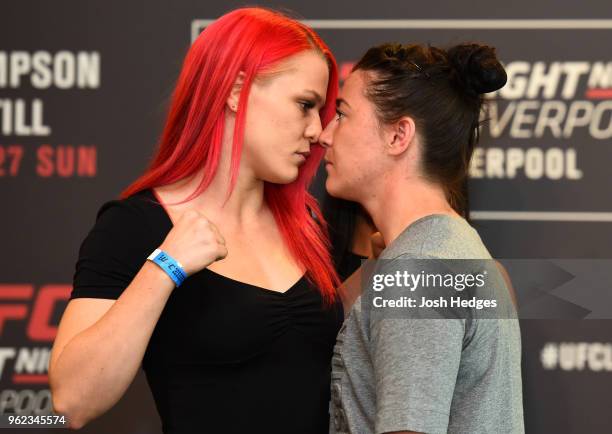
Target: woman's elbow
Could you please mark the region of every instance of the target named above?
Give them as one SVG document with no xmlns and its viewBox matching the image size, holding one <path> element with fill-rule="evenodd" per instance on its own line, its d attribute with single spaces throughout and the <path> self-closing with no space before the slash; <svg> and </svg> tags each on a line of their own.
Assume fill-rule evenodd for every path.
<svg viewBox="0 0 612 434">
<path fill-rule="evenodd" d="M 81 406 L 71 401 L 70 397 L 58 392 L 56 388 L 51 388 L 51 397 L 53 410 L 54 414 L 65 416 L 67 425 L 65 427 L 72 429 L 79 429 L 85 426 L 90 419 L 86 417 Z"/>
</svg>

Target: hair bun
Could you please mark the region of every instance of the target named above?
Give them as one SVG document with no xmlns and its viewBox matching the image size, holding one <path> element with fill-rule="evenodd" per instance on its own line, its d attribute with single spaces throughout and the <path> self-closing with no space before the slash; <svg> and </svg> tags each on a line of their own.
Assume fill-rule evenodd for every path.
<svg viewBox="0 0 612 434">
<path fill-rule="evenodd" d="M 496 57 L 495 48 L 486 45 L 474 44 L 461 44 L 450 48 L 447 52 L 449 62 L 456 72 L 459 80 L 459 84 L 466 87 L 474 93 L 481 94 L 492 92 L 501 88 L 506 84 L 507 78 L 506 71 Z"/>
</svg>

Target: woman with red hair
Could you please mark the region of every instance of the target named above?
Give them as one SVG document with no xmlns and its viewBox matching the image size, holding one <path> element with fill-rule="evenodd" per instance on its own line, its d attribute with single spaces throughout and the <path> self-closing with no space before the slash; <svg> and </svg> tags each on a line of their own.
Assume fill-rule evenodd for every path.
<svg viewBox="0 0 612 434">
<path fill-rule="evenodd" d="M 67 415 L 71 426 L 77 429 L 109 409 L 121 398 L 142 364 L 166 433 L 327 433 L 331 354 L 343 314 L 334 289 L 339 283 L 329 255 L 324 223 L 316 202 L 306 191 L 324 153 L 317 141 L 323 127 L 333 118 L 337 86 L 337 67 L 330 51 L 312 29 L 279 13 L 261 8 L 242 8 L 226 14 L 205 29 L 188 52 L 176 87 L 159 148 L 148 170 L 123 193 L 121 200 L 106 203 L 99 211 L 97 221 L 81 246 L 71 299 L 62 318 L 50 360 L 49 373 L 55 412 Z"/>
</svg>

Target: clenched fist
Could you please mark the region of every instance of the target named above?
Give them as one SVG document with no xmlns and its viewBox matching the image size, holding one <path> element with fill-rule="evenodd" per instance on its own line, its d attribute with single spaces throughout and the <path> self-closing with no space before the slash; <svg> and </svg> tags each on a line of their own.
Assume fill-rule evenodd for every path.
<svg viewBox="0 0 612 434">
<path fill-rule="evenodd" d="M 167 253 L 181 264 L 188 275 L 198 272 L 217 260 L 225 258 L 228 254 L 224 239 L 215 225 L 199 212 L 194 210 L 187 210 L 180 218 L 168 234 L 161 246 L 159 248 Z"/>
</svg>

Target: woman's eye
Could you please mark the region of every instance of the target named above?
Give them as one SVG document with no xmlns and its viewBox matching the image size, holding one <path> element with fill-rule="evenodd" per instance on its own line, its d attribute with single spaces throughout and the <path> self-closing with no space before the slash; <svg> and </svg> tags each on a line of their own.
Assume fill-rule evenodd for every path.
<svg viewBox="0 0 612 434">
<path fill-rule="evenodd" d="M 343 113 L 337 109 L 336 110 L 336 120 L 338 120 L 338 121 L 342 118 L 344 117 L 344 113 Z"/>
<path fill-rule="evenodd" d="M 302 109 L 305 113 L 309 110 L 315 107 L 315 106 L 314 102 L 310 101 L 300 101 L 299 103 Z"/>
</svg>

